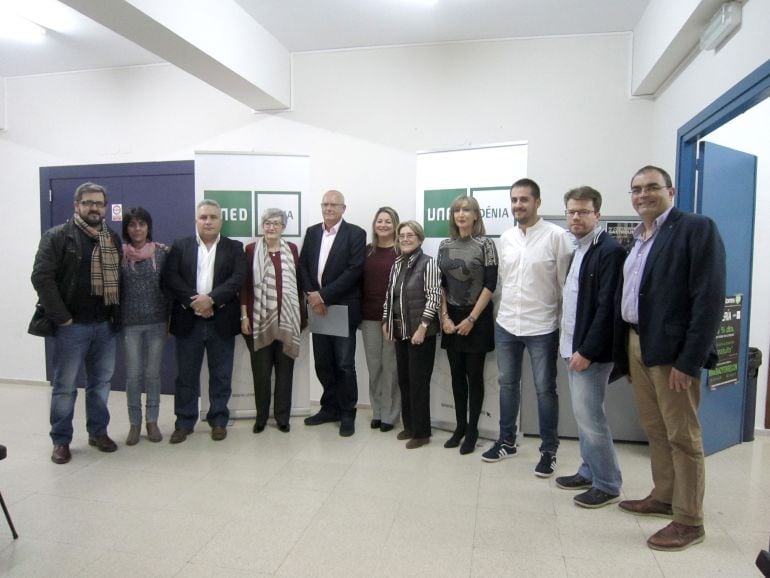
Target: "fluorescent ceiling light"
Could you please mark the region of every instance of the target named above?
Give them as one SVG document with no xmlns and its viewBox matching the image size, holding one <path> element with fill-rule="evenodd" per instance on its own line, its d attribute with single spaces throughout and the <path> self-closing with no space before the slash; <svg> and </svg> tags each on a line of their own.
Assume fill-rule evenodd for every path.
<svg viewBox="0 0 770 578">
<path fill-rule="evenodd" d="M 701 50 L 713 50 L 720 46 L 723 42 L 739 25 L 741 21 L 741 3 L 737 1 L 733 1 L 722 4 L 717 12 L 712 18 L 701 35 L 700 40 L 700 46 Z"/>
</svg>

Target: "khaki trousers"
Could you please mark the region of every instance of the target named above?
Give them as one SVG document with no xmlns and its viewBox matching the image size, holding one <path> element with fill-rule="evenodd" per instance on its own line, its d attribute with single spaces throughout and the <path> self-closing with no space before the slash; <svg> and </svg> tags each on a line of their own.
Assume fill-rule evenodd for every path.
<svg viewBox="0 0 770 578">
<path fill-rule="evenodd" d="M 654 488 L 650 495 L 658 501 L 672 505 L 674 522 L 694 526 L 703 525 L 703 501 L 705 482 L 705 469 L 701 429 L 697 414 L 700 398 L 700 379 L 695 379 L 688 390 L 677 392 L 668 386 L 671 365 L 647 367 L 642 362 L 639 338 L 635 331 L 629 330 L 628 348 L 630 374 L 642 426 L 648 438 Z"/>
</svg>

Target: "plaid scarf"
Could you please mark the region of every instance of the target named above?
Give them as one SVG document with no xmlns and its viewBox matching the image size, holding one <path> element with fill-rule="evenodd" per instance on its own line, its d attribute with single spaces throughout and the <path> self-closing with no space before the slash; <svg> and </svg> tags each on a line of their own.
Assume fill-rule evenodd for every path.
<svg viewBox="0 0 770 578">
<path fill-rule="evenodd" d="M 105 305 L 119 304 L 119 253 L 114 243 L 110 229 L 102 222 L 99 230 L 92 227 L 76 213 L 73 220 L 76 226 L 90 238 L 98 240 L 91 255 L 91 294 L 104 297 Z"/>
</svg>

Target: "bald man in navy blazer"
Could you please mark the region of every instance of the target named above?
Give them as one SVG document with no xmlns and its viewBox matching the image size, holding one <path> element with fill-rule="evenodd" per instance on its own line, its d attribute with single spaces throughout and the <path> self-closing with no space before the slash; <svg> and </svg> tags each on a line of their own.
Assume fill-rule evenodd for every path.
<svg viewBox="0 0 770 578">
<path fill-rule="evenodd" d="M 330 305 L 347 305 L 349 329 L 347 338 L 316 333 L 312 335 L 316 374 L 323 387 L 320 412 L 305 419 L 305 424 L 309 426 L 341 421 L 339 434 L 345 438 L 354 434 L 358 389 L 355 365 L 356 331 L 361 321 L 361 282 L 365 255 L 366 233 L 360 227 L 348 223 L 342 219 L 346 207 L 344 197 L 339 191 L 332 190 L 325 192 L 321 203 L 323 222 L 309 227 L 306 232 L 300 256 L 300 273 L 302 289 L 306 296 L 308 305 L 316 315 L 325 315 Z"/>
<path fill-rule="evenodd" d="M 715 338 L 722 318 L 725 290 L 725 249 L 715 223 L 707 217 L 683 212 L 672 206 L 675 191 L 670 175 L 660 167 L 646 166 L 637 171 L 631 182 L 631 203 L 643 221 L 634 231 L 634 244 L 624 264 L 622 287 L 619 298 L 615 361 L 617 368 L 628 373 L 633 386 L 642 426 L 648 438 L 653 482 L 652 492 L 644 499 L 622 501 L 619 505 L 622 510 L 638 515 L 672 518 L 672 522 L 649 538 L 648 545 L 655 550 L 678 551 L 703 541 L 705 534 L 703 523 L 703 501 L 705 482 L 705 469 L 702 436 L 698 415 L 701 388 L 700 377 L 702 368 L 712 368 L 716 362 Z"/>
</svg>

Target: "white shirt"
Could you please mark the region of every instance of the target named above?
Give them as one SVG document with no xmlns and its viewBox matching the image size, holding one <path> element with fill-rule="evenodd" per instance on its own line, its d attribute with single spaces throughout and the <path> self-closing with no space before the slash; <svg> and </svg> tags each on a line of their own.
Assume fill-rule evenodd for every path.
<svg viewBox="0 0 770 578">
<path fill-rule="evenodd" d="M 318 271 L 318 283 L 319 287 L 323 287 L 322 278 L 326 263 L 337 233 L 339 230 L 342 220 L 341 220 L 333 226 L 328 231 L 324 225 L 322 225 L 322 240 L 319 254 Z"/>
<path fill-rule="evenodd" d="M 209 250 L 199 236 L 196 235 L 198 248 L 196 287 L 197 293 L 201 295 L 208 294 L 212 291 L 216 253 L 217 246 L 220 240 L 219 234 Z"/>
<path fill-rule="evenodd" d="M 536 224 L 526 229 L 526 235 L 518 226 L 505 231 L 500 239 L 499 285 L 501 289 L 501 299 L 496 322 L 504 329 L 515 336 L 531 336 L 548 334 L 558 329 L 561 291 L 569 266 L 571 256 L 574 246 L 567 230 L 540 218 Z"/>
<path fill-rule="evenodd" d="M 592 232 L 576 240 L 577 244 L 563 290 L 562 309 L 562 316 L 560 330 L 560 355 L 566 359 L 570 358 L 573 353 L 574 330 L 576 322 L 577 306 L 579 291 L 579 277 L 583 259 L 602 228 L 598 225 Z"/>
</svg>

